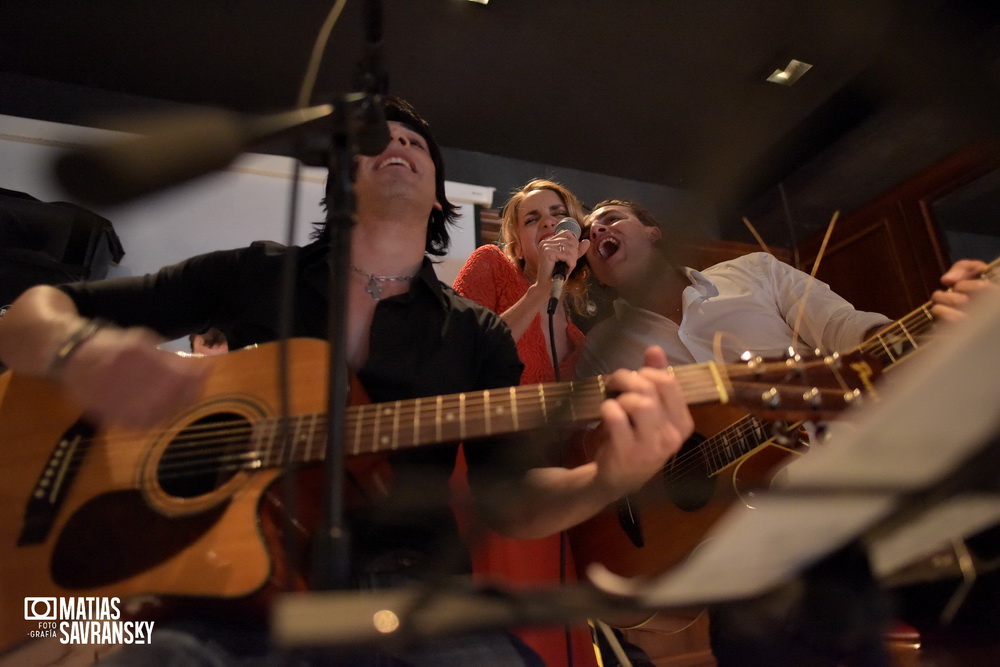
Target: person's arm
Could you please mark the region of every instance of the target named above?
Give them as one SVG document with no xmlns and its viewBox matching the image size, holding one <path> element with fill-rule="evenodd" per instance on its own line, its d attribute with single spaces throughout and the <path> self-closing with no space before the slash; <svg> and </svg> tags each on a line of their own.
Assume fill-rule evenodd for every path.
<svg viewBox="0 0 1000 667">
<path fill-rule="evenodd" d="M 162 339 L 152 331 L 142 328 L 120 328 L 82 317 L 71 298 L 60 289 L 48 286 L 37 286 L 28 290 L 17 299 L 0 320 L 0 358 L 14 373 L 47 378 L 62 385 L 90 417 L 102 423 L 116 423 L 128 426 L 145 427 L 195 401 L 206 376 L 207 368 L 191 364 L 177 355 L 156 349 Z"/>
<path fill-rule="evenodd" d="M 502 311 L 500 296 L 502 286 L 513 285 L 516 281 L 520 281 L 518 269 L 503 255 L 502 251 L 494 246 L 484 246 L 479 248 L 470 256 L 456 278 L 453 287 L 457 293 L 482 305 L 501 316 L 508 327 L 514 340 L 518 341 L 525 334 L 538 310 L 542 292 L 537 283 L 530 286 L 527 293 L 512 306 Z"/>
<path fill-rule="evenodd" d="M 936 319 L 946 322 L 961 321 L 967 317 L 965 311 L 972 299 L 979 297 L 981 294 L 1000 290 L 997 283 L 982 279 L 988 267 L 984 261 L 965 259 L 957 262 L 942 276 L 941 283 L 948 289 L 935 291 L 932 295 L 931 313 Z"/>
<path fill-rule="evenodd" d="M 844 298 L 834 292 L 827 284 L 764 253 L 756 253 L 754 258 L 762 263 L 761 273 L 767 276 L 781 314 L 790 328 L 797 331 L 801 339 L 809 343 L 813 347 L 829 351 L 841 351 L 851 349 L 892 321 L 883 314 L 858 310 Z"/>
<path fill-rule="evenodd" d="M 538 274 L 524 295 L 513 305 L 500 314 L 510 329 L 515 341 L 519 340 L 529 328 L 535 317 L 546 310 L 552 288 L 552 272 L 557 261 L 565 261 L 568 267 L 567 276 L 571 273 L 580 257 L 584 255 L 589 245 L 589 240 L 579 240 L 568 230 L 543 240 L 539 245 L 538 252 L 539 261 Z"/>
<path fill-rule="evenodd" d="M 518 341 L 525 333 L 542 306 L 543 300 L 548 298 L 548 287 L 540 287 L 537 282 L 529 286 L 528 291 L 514 305 L 504 309 L 500 296 L 503 286 L 512 286 L 521 281 L 518 268 L 496 247 L 484 246 L 474 251 L 465 264 L 456 278 L 453 287 L 457 293 L 478 303 L 500 315 L 508 327 L 514 340 Z"/>
<path fill-rule="evenodd" d="M 547 281 L 537 281 L 529 286 L 524 295 L 512 306 L 503 312 L 501 316 L 510 329 L 514 340 L 518 341 L 527 331 L 533 321 L 547 305 L 551 288 L 551 278 Z"/>
<path fill-rule="evenodd" d="M 650 348 L 646 355 L 646 366 L 637 372 L 619 370 L 607 378 L 607 387 L 613 398 L 606 399 L 601 406 L 601 426 L 593 433 L 598 445 L 593 460 L 574 468 L 551 467 L 530 469 L 521 480 L 497 483 L 488 493 L 493 497 L 504 497 L 504 502 L 487 504 L 487 518 L 494 529 L 509 537 L 524 539 L 540 538 L 568 528 L 589 518 L 615 500 L 640 488 L 676 453 L 693 430 L 693 420 L 675 377 L 667 367 L 664 352 L 659 348 Z"/>
</svg>

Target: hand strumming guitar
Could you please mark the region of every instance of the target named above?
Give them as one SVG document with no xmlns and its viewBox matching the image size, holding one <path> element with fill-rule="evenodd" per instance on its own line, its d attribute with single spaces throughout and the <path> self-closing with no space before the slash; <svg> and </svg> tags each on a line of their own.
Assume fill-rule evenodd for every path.
<svg viewBox="0 0 1000 667">
<path fill-rule="evenodd" d="M 650 347 L 645 354 L 645 366 L 637 371 L 618 370 L 606 378 L 607 389 L 612 396 L 601 404 L 602 421 L 594 433 L 596 451 L 592 461 L 573 468 L 549 467 L 530 470 L 522 484 L 492 491 L 495 495 L 504 494 L 503 516 L 491 516 L 492 526 L 509 537 L 528 539 L 544 536 L 576 525 L 619 498 L 641 487 L 677 452 L 693 430 L 693 420 L 676 377 L 668 368 L 665 353 L 659 347 Z"/>
<path fill-rule="evenodd" d="M 0 323 L 0 354 L 12 370 L 31 376 L 47 377 L 61 384 L 91 418 L 100 423 L 140 428 L 150 426 L 196 401 L 209 371 L 208 367 L 192 364 L 180 356 L 155 348 L 163 340 L 152 331 L 141 328 L 124 329 L 107 325 L 98 325 L 79 316 L 71 300 L 60 290 L 47 286 L 31 288 L 18 298 Z"/>
</svg>

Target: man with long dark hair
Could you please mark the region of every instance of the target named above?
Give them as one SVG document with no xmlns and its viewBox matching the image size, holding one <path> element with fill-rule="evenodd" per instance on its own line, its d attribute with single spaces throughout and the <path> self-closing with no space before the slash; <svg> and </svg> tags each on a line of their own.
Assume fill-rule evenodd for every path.
<svg viewBox="0 0 1000 667">
<path fill-rule="evenodd" d="M 283 260 L 292 249 L 270 242 L 257 242 L 248 247 L 200 255 L 148 276 L 30 289 L 17 300 L 0 323 L 0 357 L 16 373 L 47 378 L 61 385 L 96 422 L 147 428 L 197 402 L 211 367 L 156 349 L 158 342 L 215 326 L 224 333 L 237 360 L 242 347 L 277 340 Z M 428 126 L 406 102 L 391 99 L 387 106 L 391 142 L 378 156 L 356 158 L 354 191 L 358 202 L 350 256 L 345 355 L 349 366 L 373 402 L 384 402 L 518 385 L 522 367 L 508 329 L 497 315 L 459 296 L 436 279 L 430 258 L 445 251 L 454 207 L 445 199 L 443 163 Z M 592 462 L 573 468 L 551 467 L 515 436 L 466 447 L 470 481 L 481 515 L 496 529 L 510 537 L 531 538 L 552 534 L 584 519 L 618 497 L 640 486 L 673 454 L 691 430 L 691 417 L 661 351 L 650 351 L 647 367 L 636 373 L 619 373 L 606 378 L 611 398 L 601 404 L 602 426 L 595 431 L 603 444 Z M 392 476 L 376 479 L 373 501 L 347 517 L 352 536 L 351 571 L 358 586 L 392 584 L 442 570 L 468 572 L 468 557 L 446 558 L 459 538 L 448 505 L 448 478 L 455 461 L 455 444 L 392 453 Z M 230 628 L 223 632 L 215 621 L 155 635 L 150 646 L 153 662 L 174 658 L 187 664 L 208 664 L 262 652 L 261 633 Z M 296 250 L 292 336 L 327 339 L 328 248 L 322 231 L 316 241 Z M 396 656 L 407 664 L 531 664 L 532 656 L 507 634 L 495 633 L 470 640 L 443 641 Z M 116 659 L 134 660 L 126 649 Z"/>
</svg>

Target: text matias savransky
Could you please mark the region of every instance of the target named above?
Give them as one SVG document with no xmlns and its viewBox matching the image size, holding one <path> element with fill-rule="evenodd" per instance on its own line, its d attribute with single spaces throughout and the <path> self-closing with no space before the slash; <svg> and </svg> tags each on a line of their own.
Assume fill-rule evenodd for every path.
<svg viewBox="0 0 1000 667">
<path fill-rule="evenodd" d="M 37 628 L 29 631 L 29 637 L 36 638 L 52 637 L 64 644 L 150 644 L 154 621 L 121 620 L 121 602 L 119 597 L 25 597 L 24 620 L 37 622 Z"/>
</svg>

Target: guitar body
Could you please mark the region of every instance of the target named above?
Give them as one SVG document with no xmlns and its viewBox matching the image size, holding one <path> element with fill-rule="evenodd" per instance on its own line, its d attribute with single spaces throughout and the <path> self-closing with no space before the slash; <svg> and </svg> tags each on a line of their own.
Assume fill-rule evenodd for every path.
<svg viewBox="0 0 1000 667">
<path fill-rule="evenodd" d="M 616 574 L 627 577 L 653 576 L 664 572 L 684 561 L 705 539 L 715 522 L 731 507 L 737 504 L 752 508 L 755 490 L 766 488 L 793 451 L 773 444 L 765 444 L 727 466 L 712 477 L 707 466 L 703 468 L 688 464 L 683 476 L 668 481 L 665 475 L 655 477 L 636 493 L 568 531 L 574 559 L 583 576 L 590 563 L 599 563 Z M 744 409 L 724 406 L 693 406 L 692 410 L 696 424 L 695 433 L 708 438 L 746 415 Z M 700 447 L 701 441 L 689 441 L 687 447 Z"/>
<path fill-rule="evenodd" d="M 23 620 L 24 597 L 116 596 L 124 599 L 138 595 L 244 597 L 287 579 L 285 569 L 273 565 L 270 550 L 280 546 L 280 485 L 267 492 L 280 470 L 215 467 L 181 483 L 169 472 L 200 462 L 190 454 L 192 440 L 205 425 L 234 422 L 245 428 L 263 419 L 278 417 L 279 395 L 275 382 L 278 346 L 271 345 L 214 357 L 194 358 L 190 361 L 214 366 L 199 404 L 149 433 L 123 429 L 92 430 L 61 389 L 43 380 L 5 375 L 6 390 L 0 410 L 0 558 L 4 572 L 0 588 L 0 651 L 24 640 L 37 623 Z M 320 340 L 292 340 L 290 414 L 323 413 L 326 399 L 327 346 Z M 256 454 L 258 443 L 236 428 L 215 462 Z"/>
</svg>

